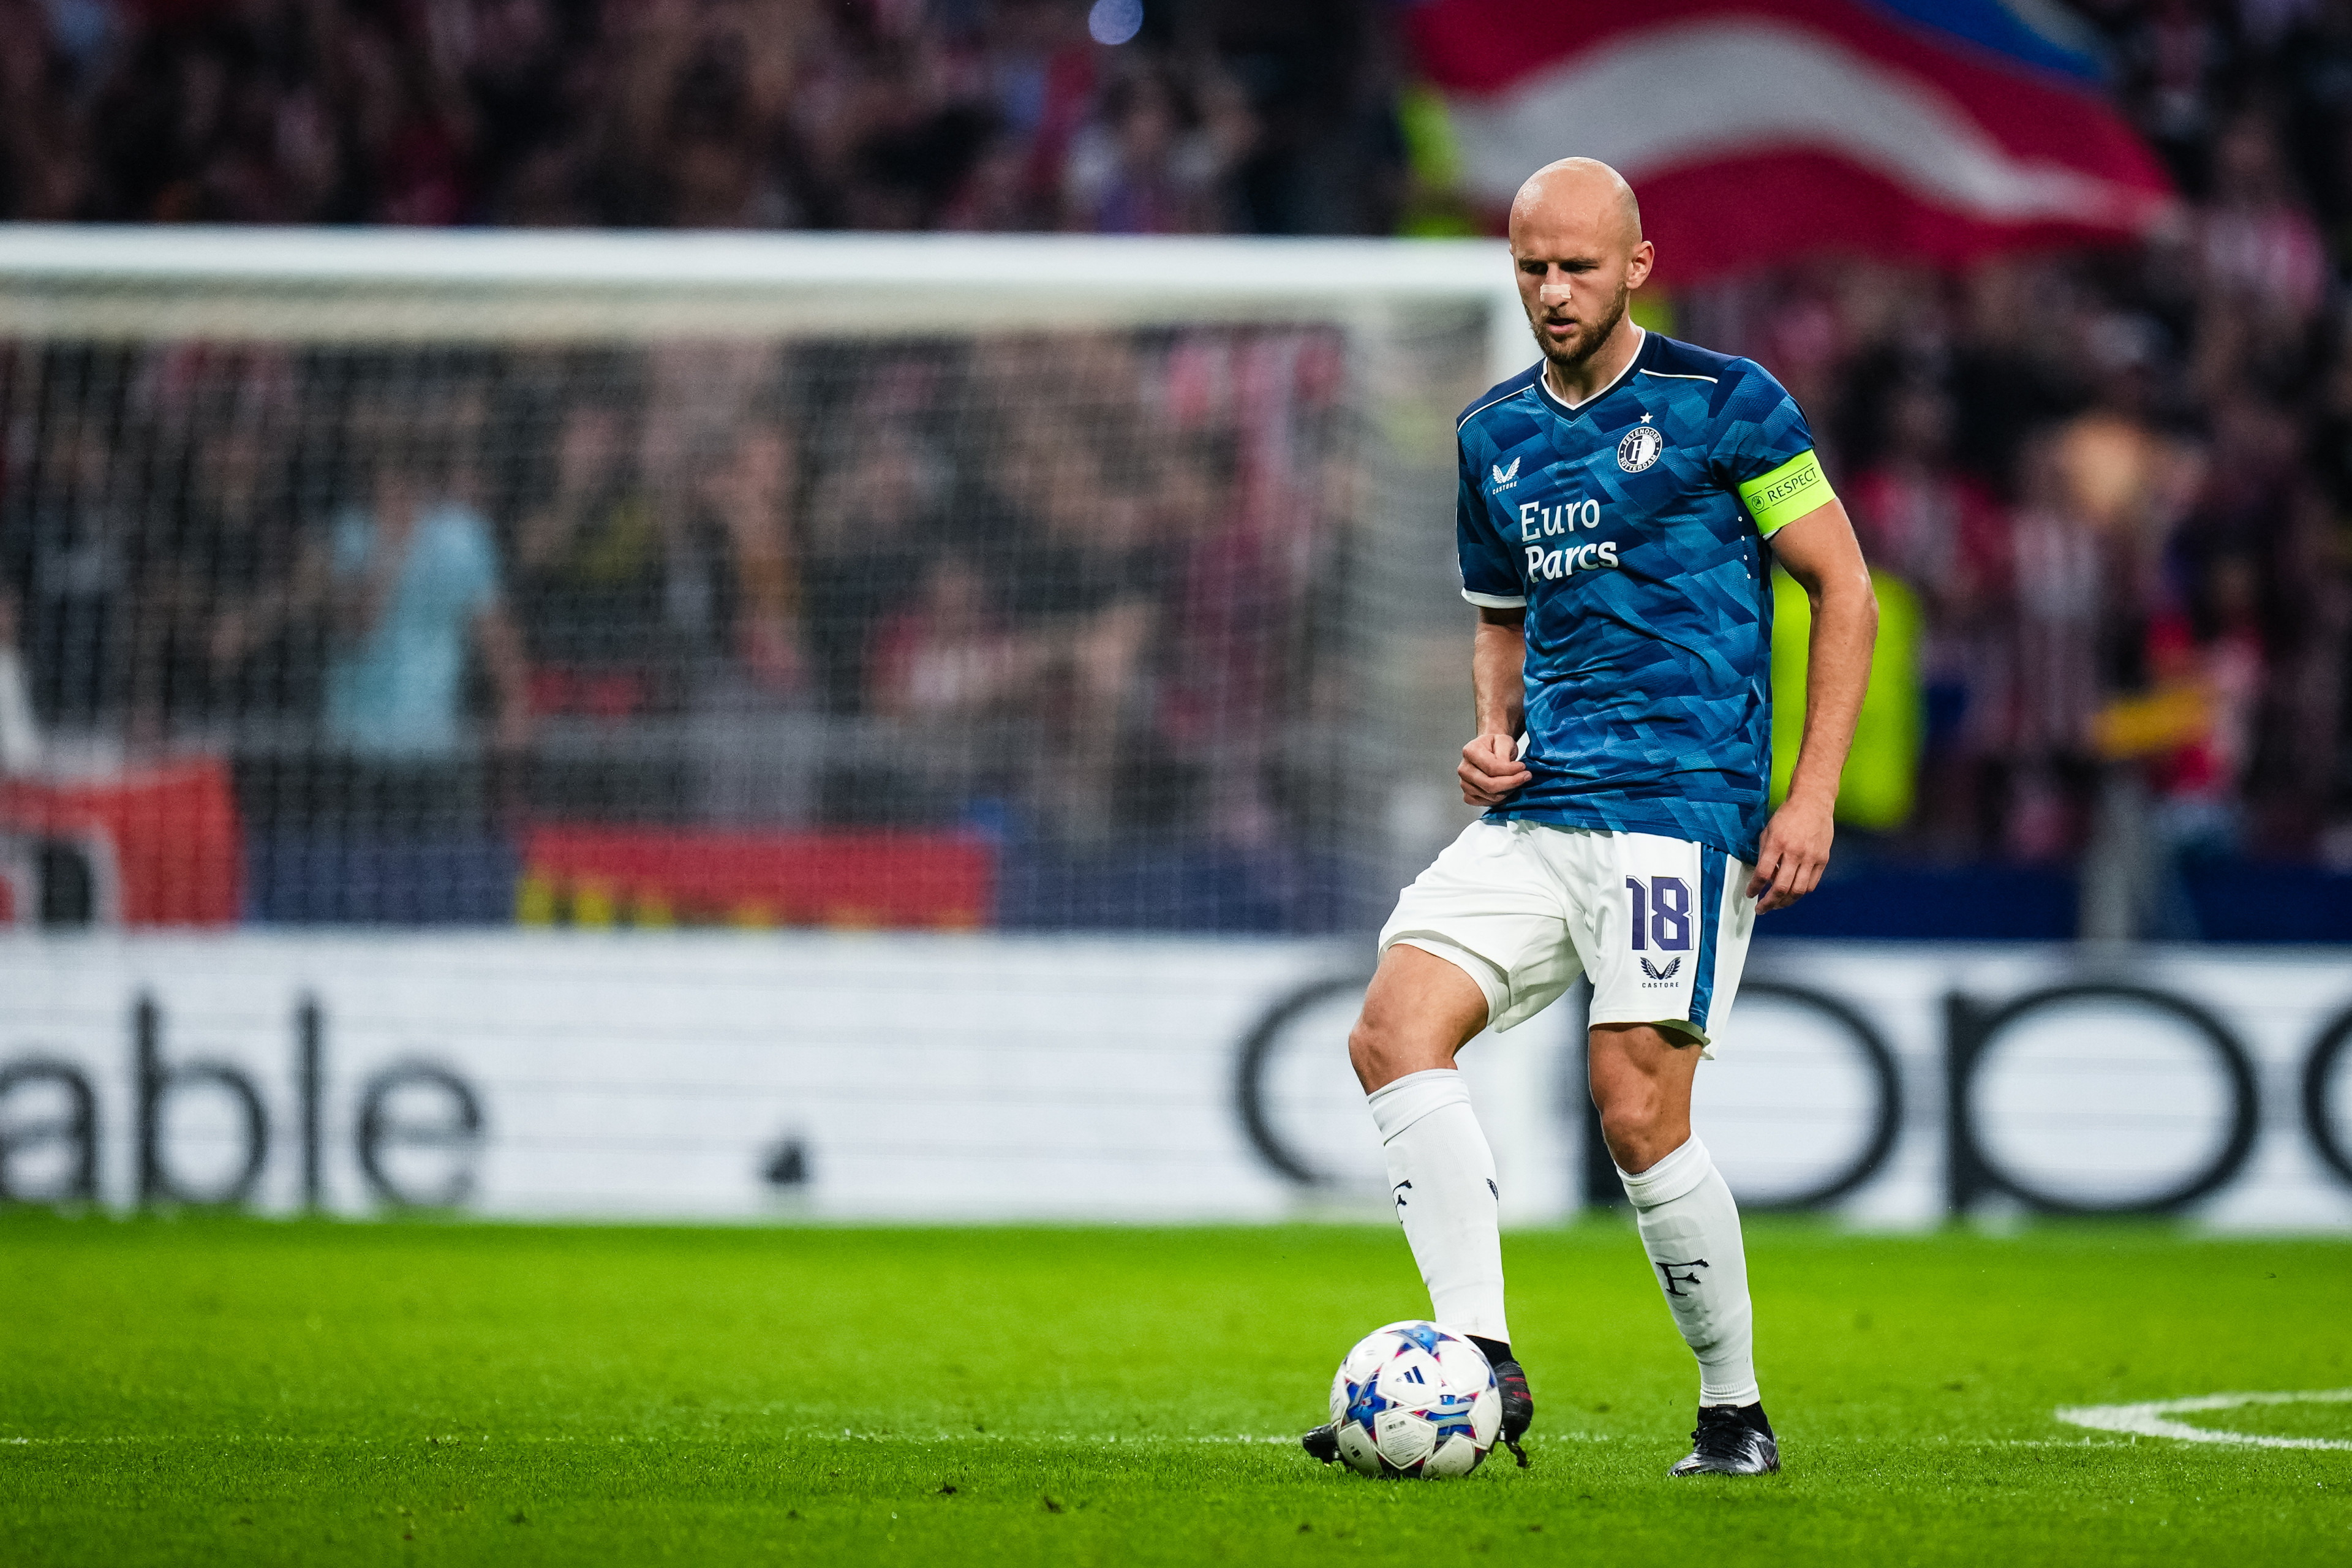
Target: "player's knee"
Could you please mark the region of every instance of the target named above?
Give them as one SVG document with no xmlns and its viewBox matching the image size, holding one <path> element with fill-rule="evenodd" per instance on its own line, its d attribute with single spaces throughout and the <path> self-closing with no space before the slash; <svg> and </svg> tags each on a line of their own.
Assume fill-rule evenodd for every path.
<svg viewBox="0 0 2352 1568">
<path fill-rule="evenodd" d="M 1360 1084 L 1368 1094 L 1400 1075 L 1390 1065 L 1394 1055 L 1393 1032 L 1372 1018 L 1369 1010 L 1359 1017 L 1349 1036 L 1349 1057 Z"/>
<path fill-rule="evenodd" d="M 1414 1071 L 1454 1066 L 1451 1052 L 1393 1014 L 1369 1002 L 1349 1036 L 1349 1055 L 1360 1084 L 1367 1094 Z"/>
<path fill-rule="evenodd" d="M 1620 1169 L 1637 1173 L 1672 1150 L 1658 1146 L 1670 1134 L 1668 1108 L 1657 1087 L 1643 1079 L 1596 1088 L 1595 1097 L 1603 1139 Z"/>
</svg>

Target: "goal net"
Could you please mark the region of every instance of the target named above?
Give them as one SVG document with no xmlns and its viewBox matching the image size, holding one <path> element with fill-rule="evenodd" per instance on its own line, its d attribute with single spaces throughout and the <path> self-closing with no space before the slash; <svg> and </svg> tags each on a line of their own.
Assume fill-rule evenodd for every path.
<svg viewBox="0 0 2352 1568">
<path fill-rule="evenodd" d="M 1523 345 L 1504 259 L 1486 244 L 16 229 L 0 246 L 0 913 L 19 923 L 723 924 L 1314 932 L 1364 926 L 1461 817 L 1449 780 L 1466 711 L 1466 614 L 1454 590 L 1452 415 Z"/>
</svg>

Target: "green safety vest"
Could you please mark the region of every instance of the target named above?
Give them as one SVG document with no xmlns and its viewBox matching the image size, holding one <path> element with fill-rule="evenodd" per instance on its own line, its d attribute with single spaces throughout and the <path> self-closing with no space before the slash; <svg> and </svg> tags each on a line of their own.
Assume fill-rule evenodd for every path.
<svg viewBox="0 0 2352 1568">
<path fill-rule="evenodd" d="M 1835 819 L 1860 827 L 1892 830 L 1906 822 L 1913 809 L 1923 731 L 1923 701 L 1918 665 L 1921 617 L 1917 597 L 1900 579 L 1874 571 L 1871 574 L 1880 612 L 1872 666 L 1853 746 L 1842 774 Z M 1807 592 L 1783 571 L 1773 574 L 1775 616 L 1771 664 L 1773 704 L 1771 800 L 1777 806 L 1787 795 L 1803 731 L 1811 613 Z"/>
</svg>

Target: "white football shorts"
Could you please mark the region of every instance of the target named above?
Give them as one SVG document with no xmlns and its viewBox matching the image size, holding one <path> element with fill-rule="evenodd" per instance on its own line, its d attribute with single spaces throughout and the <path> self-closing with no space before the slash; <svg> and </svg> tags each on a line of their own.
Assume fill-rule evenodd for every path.
<svg viewBox="0 0 2352 1568">
<path fill-rule="evenodd" d="M 1482 819 L 1470 825 L 1403 892 L 1379 941 L 1381 952 L 1400 942 L 1445 959 L 1468 973 L 1487 996 L 1489 1026 L 1505 1031 L 1535 1016 L 1585 974 L 1592 984 L 1591 1024 L 1645 1023 L 1696 1039 L 1705 1053 L 1730 1013 L 1752 932 L 1757 903 L 1745 890 L 1754 868 L 1708 846 L 1654 835 Z"/>
</svg>

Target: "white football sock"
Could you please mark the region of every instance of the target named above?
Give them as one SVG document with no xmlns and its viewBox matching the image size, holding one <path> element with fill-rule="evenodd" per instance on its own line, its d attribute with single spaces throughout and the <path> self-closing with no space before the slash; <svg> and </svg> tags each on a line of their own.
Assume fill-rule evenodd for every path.
<svg viewBox="0 0 2352 1568">
<path fill-rule="evenodd" d="M 1459 1070 L 1428 1069 L 1401 1078 L 1370 1095 L 1368 1102 L 1385 1147 L 1389 1178 L 1405 1234 L 1431 1295 L 1433 1320 L 1454 1332 L 1507 1342 L 1495 1162 Z"/>
<path fill-rule="evenodd" d="M 1636 1213 L 1640 1236 L 1678 1329 L 1700 1363 L 1702 1405 L 1747 1405 L 1760 1400 L 1753 1363 L 1752 1314 L 1739 1220 L 1735 1202 L 1703 1143 L 1696 1136 L 1640 1174 L 1618 1173 Z"/>
</svg>

